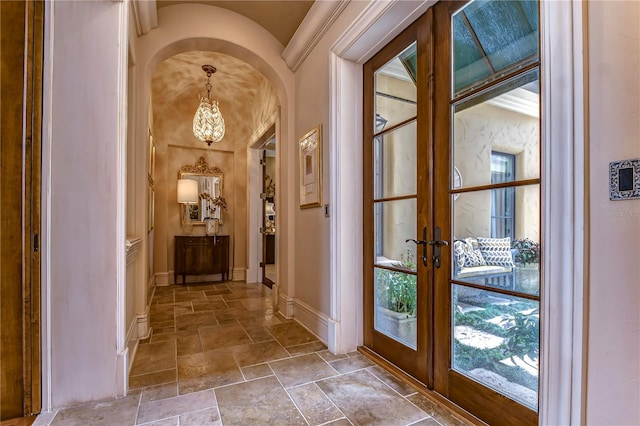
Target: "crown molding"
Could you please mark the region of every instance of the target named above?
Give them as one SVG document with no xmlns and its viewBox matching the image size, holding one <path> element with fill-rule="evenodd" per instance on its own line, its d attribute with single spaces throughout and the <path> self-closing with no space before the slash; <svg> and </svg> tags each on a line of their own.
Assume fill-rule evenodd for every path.
<svg viewBox="0 0 640 426">
<path fill-rule="evenodd" d="M 350 2 L 350 0 L 337 0 L 335 1 L 316 1 L 312 6 L 283 52 L 282 57 L 293 72 L 297 70 L 306 58 L 335 21 Z"/>
<path fill-rule="evenodd" d="M 358 17 L 334 44 L 331 49 L 338 57 L 361 64 L 365 62 L 403 30 L 416 20 L 430 7 L 438 0 L 389 0 L 387 1 L 373 1 L 369 3 Z M 368 40 L 377 40 L 372 45 Z"/>
<path fill-rule="evenodd" d="M 133 15 L 136 27 L 137 35 L 141 36 L 148 33 L 152 29 L 156 28 L 158 25 L 156 0 L 134 0 L 131 2 Z"/>
</svg>

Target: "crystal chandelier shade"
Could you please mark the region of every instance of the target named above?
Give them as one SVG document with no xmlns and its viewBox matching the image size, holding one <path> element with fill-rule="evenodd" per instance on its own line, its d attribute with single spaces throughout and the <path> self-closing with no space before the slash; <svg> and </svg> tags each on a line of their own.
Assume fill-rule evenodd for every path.
<svg viewBox="0 0 640 426">
<path fill-rule="evenodd" d="M 211 92 L 210 76 L 217 71 L 212 65 L 205 65 L 201 68 L 207 73 L 207 82 L 206 86 L 207 92 L 207 97 L 201 97 L 199 106 L 194 116 L 193 123 L 193 133 L 199 140 L 205 142 L 209 145 L 213 142 L 217 142 L 221 141 L 225 134 L 225 125 L 224 120 L 218 106 L 218 101 L 211 99 L 210 90 Z"/>
</svg>

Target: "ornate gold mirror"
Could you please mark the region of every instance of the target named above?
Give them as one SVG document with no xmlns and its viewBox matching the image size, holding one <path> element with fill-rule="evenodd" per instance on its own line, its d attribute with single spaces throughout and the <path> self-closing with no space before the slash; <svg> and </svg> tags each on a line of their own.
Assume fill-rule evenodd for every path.
<svg viewBox="0 0 640 426">
<path fill-rule="evenodd" d="M 223 196 L 224 175 L 218 167 L 210 167 L 205 160 L 203 156 L 193 165 L 186 165 L 182 167 L 178 173 L 178 179 L 190 179 L 198 182 L 198 203 L 190 204 L 182 204 L 181 209 L 188 208 L 191 222 L 196 225 L 204 225 L 209 219 L 217 219 L 222 226 L 223 222 L 223 212 L 226 208 L 226 202 Z M 184 211 L 181 211 L 181 219 L 184 225 Z"/>
</svg>

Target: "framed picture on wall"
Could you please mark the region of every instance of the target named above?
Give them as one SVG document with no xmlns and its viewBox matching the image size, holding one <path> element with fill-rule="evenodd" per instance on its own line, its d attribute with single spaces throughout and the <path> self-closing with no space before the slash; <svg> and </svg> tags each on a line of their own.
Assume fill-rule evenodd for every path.
<svg viewBox="0 0 640 426">
<path fill-rule="evenodd" d="M 153 136 L 149 130 L 148 141 L 148 175 L 149 181 L 152 185 L 154 181 L 155 169 L 155 146 L 153 140 Z"/>
<path fill-rule="evenodd" d="M 151 231 L 154 227 L 154 202 L 155 204 L 154 188 L 152 185 L 148 185 L 148 231 Z"/>
<path fill-rule="evenodd" d="M 300 199 L 300 208 L 307 208 L 320 207 L 322 202 L 322 138 L 321 125 L 318 125 L 303 136 L 299 141 L 299 161 Z"/>
</svg>

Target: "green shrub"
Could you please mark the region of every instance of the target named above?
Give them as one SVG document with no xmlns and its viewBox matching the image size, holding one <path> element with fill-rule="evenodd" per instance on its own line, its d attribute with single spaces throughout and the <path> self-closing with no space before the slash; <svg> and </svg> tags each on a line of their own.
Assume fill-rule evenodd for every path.
<svg viewBox="0 0 640 426">
<path fill-rule="evenodd" d="M 417 307 L 417 276 L 415 275 L 383 269 L 377 269 L 377 280 L 375 288 L 376 304 L 377 305 L 398 313 L 406 313 L 410 316 L 415 316 Z M 409 250 L 406 255 L 401 256 L 401 261 L 397 267 L 411 271 L 415 271 L 416 266 L 413 254 Z"/>
<path fill-rule="evenodd" d="M 540 247 L 539 243 L 537 243 L 527 238 L 523 239 L 517 239 L 512 241 L 511 248 L 513 249 L 517 249 L 517 253 L 514 255 L 516 264 L 539 263 L 540 259 Z"/>
</svg>

